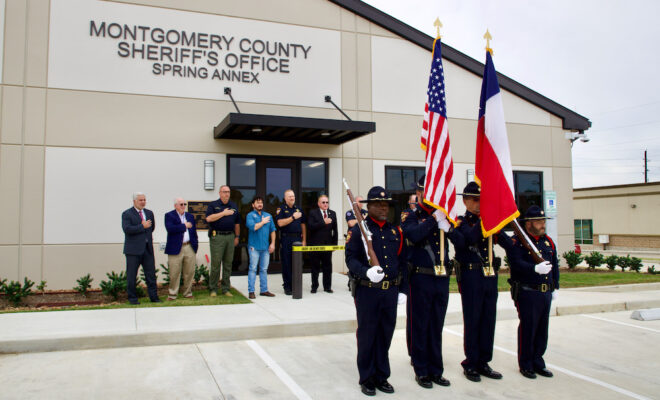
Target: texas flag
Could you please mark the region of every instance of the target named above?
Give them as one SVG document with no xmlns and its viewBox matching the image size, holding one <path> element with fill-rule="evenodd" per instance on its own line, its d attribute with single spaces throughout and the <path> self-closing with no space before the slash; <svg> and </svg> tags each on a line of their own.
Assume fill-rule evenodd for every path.
<svg viewBox="0 0 660 400">
<path fill-rule="evenodd" d="M 512 168 L 501 94 L 495 70 L 490 52 L 487 52 L 482 85 L 477 136 L 476 152 L 475 181 L 481 186 L 480 211 L 483 236 L 487 237 L 497 232 L 520 215 L 515 202 Z"/>
</svg>

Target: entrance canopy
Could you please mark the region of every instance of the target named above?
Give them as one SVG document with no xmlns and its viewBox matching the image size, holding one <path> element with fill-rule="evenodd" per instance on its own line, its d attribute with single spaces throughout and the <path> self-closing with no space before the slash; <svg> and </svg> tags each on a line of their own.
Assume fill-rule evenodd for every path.
<svg viewBox="0 0 660 400">
<path fill-rule="evenodd" d="M 338 145 L 376 131 L 376 122 L 354 121 L 269 115 L 236 113 L 229 113 L 214 129 L 214 138 L 221 139 L 254 140 L 267 141 L 330 144 Z"/>
</svg>

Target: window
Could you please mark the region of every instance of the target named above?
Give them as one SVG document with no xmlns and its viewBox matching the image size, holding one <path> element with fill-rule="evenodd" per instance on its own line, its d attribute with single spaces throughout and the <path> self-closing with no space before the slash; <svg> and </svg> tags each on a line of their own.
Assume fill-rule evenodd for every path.
<svg viewBox="0 0 660 400">
<path fill-rule="evenodd" d="M 543 209 L 543 187 L 542 172 L 530 171 L 513 171 L 514 179 L 515 201 L 522 216 L 530 206 L 537 205 Z"/>
<path fill-rule="evenodd" d="M 593 221 L 590 219 L 574 219 L 575 241 L 576 244 L 593 244 Z"/>
<path fill-rule="evenodd" d="M 390 211 L 388 219 L 396 225 L 400 224 L 400 216 L 402 211 L 408 208 L 408 199 L 410 195 L 415 193 L 416 183 L 425 173 L 425 167 L 385 166 L 385 176 L 386 180 L 385 187 L 391 194 L 395 202 L 394 207 L 390 207 Z"/>
</svg>

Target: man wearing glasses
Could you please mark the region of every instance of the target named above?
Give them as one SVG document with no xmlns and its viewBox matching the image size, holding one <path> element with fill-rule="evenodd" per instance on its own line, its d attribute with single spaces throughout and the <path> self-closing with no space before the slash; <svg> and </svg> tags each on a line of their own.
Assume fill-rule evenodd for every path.
<svg viewBox="0 0 660 400">
<path fill-rule="evenodd" d="M 236 204 L 230 200 L 230 195 L 231 191 L 229 186 L 223 184 L 219 191 L 220 199 L 209 203 L 206 214 L 206 220 L 209 224 L 209 228 L 208 232 L 210 244 L 211 258 L 211 266 L 209 288 L 211 298 L 217 296 L 217 288 L 221 270 L 222 272 L 221 294 L 228 297 L 232 297 L 230 290 L 230 281 L 234 252 L 234 248 L 238 245 L 240 233 L 240 216 Z"/>
<path fill-rule="evenodd" d="M 174 205 L 175 209 L 165 214 L 164 220 L 167 233 L 167 241 L 165 251 L 168 257 L 169 278 L 170 276 L 168 300 L 176 300 L 179 290 L 181 273 L 183 273 L 183 294 L 184 298 L 193 298 L 192 291 L 192 287 L 194 275 L 196 254 L 198 247 L 198 238 L 193 215 L 186 212 L 187 202 L 182 198 L 175 198 Z"/>
<path fill-rule="evenodd" d="M 329 209 L 329 201 L 327 195 L 321 195 L 318 200 L 318 209 L 310 211 L 308 220 L 309 236 L 309 246 L 318 245 L 337 245 L 338 241 L 337 220 L 336 213 Z M 323 290 L 328 293 L 334 293 L 331 287 L 332 265 L 332 251 L 322 251 L 320 252 L 312 252 L 311 256 L 312 268 L 312 282 L 311 293 L 316 293 L 319 286 L 318 276 L 321 269 L 323 272 Z"/>
</svg>

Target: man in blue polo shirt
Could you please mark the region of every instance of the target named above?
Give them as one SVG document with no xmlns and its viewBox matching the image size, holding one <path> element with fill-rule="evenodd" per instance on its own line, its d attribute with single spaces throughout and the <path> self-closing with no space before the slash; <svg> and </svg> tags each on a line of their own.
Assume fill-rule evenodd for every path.
<svg viewBox="0 0 660 400">
<path fill-rule="evenodd" d="M 209 203 L 206 214 L 206 220 L 209 224 L 209 228 L 208 232 L 210 244 L 211 256 L 211 266 L 209 288 L 211 297 L 217 296 L 217 288 L 221 270 L 222 274 L 221 293 L 226 296 L 232 297 L 230 290 L 230 279 L 234 253 L 234 249 L 238 244 L 240 233 L 240 216 L 236 204 L 229 200 L 231 191 L 229 186 L 223 184 L 219 191 L 220 199 Z"/>
<path fill-rule="evenodd" d="M 276 229 L 271 215 L 267 212 L 263 211 L 263 199 L 259 196 L 255 196 L 252 201 L 253 210 L 246 217 L 246 226 L 248 229 L 248 248 L 250 261 L 248 275 L 248 290 L 250 299 L 255 299 L 255 284 L 257 268 L 259 268 L 260 284 L 260 296 L 274 297 L 275 295 L 268 291 L 267 282 L 267 271 L 270 259 L 270 255 L 274 252 Z"/>
</svg>

